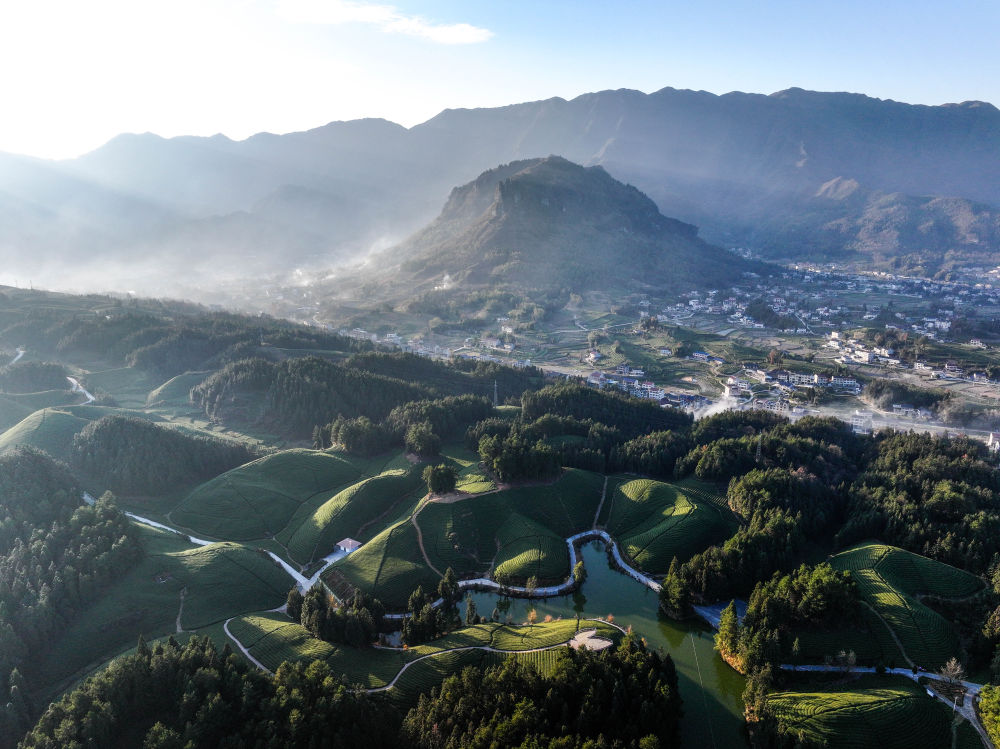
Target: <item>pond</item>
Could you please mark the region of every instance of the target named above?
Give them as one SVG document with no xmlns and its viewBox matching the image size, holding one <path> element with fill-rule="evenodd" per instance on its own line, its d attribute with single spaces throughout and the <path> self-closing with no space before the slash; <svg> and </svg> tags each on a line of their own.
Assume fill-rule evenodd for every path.
<svg viewBox="0 0 1000 749">
<path fill-rule="evenodd" d="M 582 616 L 605 617 L 612 613 L 616 624 L 623 627 L 633 626 L 633 631 L 645 638 L 648 646 L 671 654 L 677 669 L 684 711 L 681 727 L 682 747 L 724 748 L 748 746 L 743 727 L 743 705 L 741 697 L 745 684 L 744 679 L 723 662 L 713 648 L 713 633 L 706 626 L 696 623 L 679 623 L 659 618 L 657 593 L 608 567 L 603 544 L 596 542 L 584 545 L 582 554 L 589 578 L 580 591 L 573 595 L 545 600 L 503 599 L 494 594 L 478 593 L 473 595 L 479 614 L 489 617 L 493 609 L 509 603 L 509 610 L 501 614 L 501 620 L 509 613 L 515 621 L 526 621 L 529 606 L 536 608 L 540 620 L 546 616 L 573 618 L 579 612 Z"/>
</svg>

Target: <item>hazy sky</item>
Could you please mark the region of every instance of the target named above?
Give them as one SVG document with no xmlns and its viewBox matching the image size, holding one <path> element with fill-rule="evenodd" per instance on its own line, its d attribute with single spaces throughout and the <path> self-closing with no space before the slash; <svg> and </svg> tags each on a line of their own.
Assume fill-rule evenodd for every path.
<svg viewBox="0 0 1000 749">
<path fill-rule="evenodd" d="M 948 3 L 923 0 L 708 0 L 698 3 L 673 0 L 602 2 L 587 0 L 435 0 L 387 4 L 331 0 L 0 0 L 0 150 L 49 157 L 73 156 L 94 148 L 120 132 L 153 132 L 164 135 L 224 133 L 238 139 L 260 131 L 283 132 L 312 128 L 335 120 L 377 115 L 411 127 L 448 107 L 491 106 L 612 88 L 630 88 L 650 92 L 668 86 L 724 93 L 733 90 L 769 93 L 793 86 L 822 90 L 850 90 L 885 98 L 930 104 L 977 99 L 1000 103 L 1000 55 L 995 44 L 1000 27 L 1000 4 L 995 0 L 954 0 Z"/>
</svg>

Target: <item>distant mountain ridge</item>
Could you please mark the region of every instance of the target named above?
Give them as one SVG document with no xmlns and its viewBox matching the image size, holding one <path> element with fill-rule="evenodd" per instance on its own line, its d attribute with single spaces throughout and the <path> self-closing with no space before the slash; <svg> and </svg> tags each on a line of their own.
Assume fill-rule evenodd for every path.
<svg viewBox="0 0 1000 749">
<path fill-rule="evenodd" d="M 651 197 L 662 213 L 699 226 L 702 236 L 716 244 L 753 246 L 773 257 L 918 255 L 932 273 L 950 251 L 988 257 L 998 249 L 995 233 L 978 231 L 973 243 L 961 226 L 970 211 L 990 225 L 1000 200 L 1000 110 L 980 101 L 940 106 L 912 105 L 855 94 L 811 92 L 792 88 L 769 96 L 736 92 L 723 95 L 666 88 L 650 94 L 622 89 L 486 109 L 452 109 L 408 130 L 380 119 L 336 122 L 309 131 L 284 135 L 260 134 L 238 143 L 222 136 L 163 139 L 152 135 L 125 135 L 78 159 L 58 163 L 1 156 L 0 185 L 0 261 L 10 266 L 65 266 L 65 252 L 75 252 L 77 262 L 132 261 L 151 268 L 150 275 L 162 283 L 164 266 L 211 273 L 259 274 L 297 267 L 328 267 L 398 241 L 433 219 L 450 189 L 497 165 L 550 153 L 587 166 L 597 165 Z M 920 232 L 927 216 L 914 209 L 897 214 L 899 244 L 882 243 L 874 253 L 864 200 L 840 200 L 821 190 L 832 181 L 857 183 L 857 195 L 898 195 L 902 205 L 926 205 L 943 198 L 962 208 L 935 214 L 939 231 Z"/>
</svg>

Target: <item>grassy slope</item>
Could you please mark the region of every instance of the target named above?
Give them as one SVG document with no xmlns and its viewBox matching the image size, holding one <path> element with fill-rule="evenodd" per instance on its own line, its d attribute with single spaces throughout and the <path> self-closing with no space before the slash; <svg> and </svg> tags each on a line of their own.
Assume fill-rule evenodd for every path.
<svg viewBox="0 0 1000 749">
<path fill-rule="evenodd" d="M 285 532 L 279 535 L 279 539 L 286 544 L 291 557 L 303 564 L 307 564 L 333 550 L 335 544 L 343 538 L 358 536 L 361 528 L 390 509 L 404 498 L 414 498 L 425 493 L 426 487 L 417 468 L 389 470 L 351 485 L 332 496 L 300 523 L 291 522 Z"/>
<path fill-rule="evenodd" d="M 190 400 L 190 390 L 204 380 L 211 372 L 206 371 L 202 372 L 190 372 L 175 376 L 147 393 L 145 401 L 145 406 L 163 408 L 173 407 L 189 411 L 195 409 Z"/>
<path fill-rule="evenodd" d="M 320 451 L 293 449 L 268 456 L 229 471 L 197 487 L 170 514 L 175 522 L 195 531 L 218 538 L 249 540 L 278 534 L 290 521 L 302 505 L 318 494 L 331 492 L 361 479 L 369 467 L 366 461 Z"/>
<path fill-rule="evenodd" d="M 520 580 L 534 574 L 546 579 L 563 579 L 568 573 L 568 555 L 565 551 L 565 538 L 590 527 L 599 503 L 604 480 L 599 474 L 570 469 L 551 485 L 519 487 L 450 504 L 430 504 L 423 509 L 418 517 L 427 553 L 434 565 L 442 570 L 450 566 L 460 575 L 482 575 L 489 571 L 494 560 L 497 566 L 510 562 L 508 571 Z M 534 559 L 524 553 L 532 543 L 538 546 L 545 554 Z"/>
<path fill-rule="evenodd" d="M 387 528 L 357 551 L 331 566 L 323 576 L 324 581 L 337 595 L 346 595 L 351 586 L 359 588 L 380 599 L 390 611 L 401 611 L 405 609 L 408 598 L 417 586 L 421 585 L 427 593 L 435 591 L 440 577 L 426 565 L 420 552 L 415 528 L 409 520 L 403 520 L 397 524 Z"/>
<path fill-rule="evenodd" d="M 611 505 L 607 522 L 607 531 L 618 540 L 624 553 L 633 559 L 638 567 L 650 573 L 665 573 L 675 556 L 682 562 L 711 545 L 723 540 L 732 530 L 729 523 L 717 506 L 704 500 L 701 494 L 691 488 L 645 479 L 637 479 L 618 484 L 605 502 Z"/>
<path fill-rule="evenodd" d="M 837 683 L 808 687 L 808 691 L 790 691 L 773 693 L 768 698 L 780 721 L 814 741 L 825 741 L 836 747 L 868 747 L 880 749 L 911 749 L 915 747 L 951 747 L 951 716 L 947 706 L 928 696 L 921 686 L 904 677 L 866 675 L 846 684 Z"/>
<path fill-rule="evenodd" d="M 33 413 L 0 435 L 0 451 L 23 445 L 28 445 L 40 449 L 61 460 L 68 460 L 73 436 L 87 425 L 88 420 L 74 415 L 64 410 L 45 408 Z"/>
<path fill-rule="evenodd" d="M 230 630 L 260 663 L 273 671 L 284 661 L 295 661 L 319 658 L 327 660 L 335 674 L 345 676 L 349 683 L 358 684 L 366 688 L 376 688 L 388 684 L 407 662 L 453 648 L 487 646 L 502 650 L 520 651 L 560 645 L 573 637 L 577 626 L 575 620 L 562 620 L 528 626 L 520 625 L 506 625 L 490 622 L 460 629 L 434 641 L 403 650 L 391 649 L 359 649 L 327 643 L 311 637 L 303 627 L 278 612 L 237 617 L 230 624 Z M 417 694 L 437 684 L 456 667 L 453 661 L 470 659 L 477 662 L 488 655 L 484 650 L 464 655 L 444 653 L 412 667 L 400 679 L 400 691 Z M 617 630 L 607 625 L 587 622 L 582 627 L 598 626 L 599 635 L 615 640 L 621 635 Z M 540 665 L 553 658 L 535 657 Z"/>
<path fill-rule="evenodd" d="M 8 429 L 29 416 L 32 412 L 32 408 L 5 395 L 0 395 L 0 432 Z"/>
<path fill-rule="evenodd" d="M 911 659 L 925 668 L 935 669 L 960 650 L 953 627 L 936 612 L 919 602 L 917 596 L 928 595 L 959 598 L 975 594 L 984 588 L 984 582 L 975 576 L 945 564 L 893 547 L 875 543 L 861 543 L 837 554 L 829 560 L 835 569 L 850 571 L 857 583 L 862 599 L 874 608 L 894 631 Z"/>
</svg>

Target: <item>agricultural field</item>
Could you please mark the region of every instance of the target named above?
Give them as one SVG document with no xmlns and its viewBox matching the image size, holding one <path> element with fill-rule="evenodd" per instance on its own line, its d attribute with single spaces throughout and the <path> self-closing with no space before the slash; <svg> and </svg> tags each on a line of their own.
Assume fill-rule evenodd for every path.
<svg viewBox="0 0 1000 749">
<path fill-rule="evenodd" d="M 271 559 L 248 547 L 233 543 L 194 547 L 179 536 L 142 525 L 138 525 L 147 554 L 129 574 L 103 593 L 52 645 L 32 671 L 40 676 L 38 683 L 53 685 L 49 698 L 81 675 L 135 644 L 140 632 L 149 640 L 171 634 L 183 639 L 177 632 L 178 617 L 185 633 L 210 627 L 238 614 L 280 606 L 285 599 L 292 580 Z"/>
<path fill-rule="evenodd" d="M 579 470 L 568 470 L 553 484 L 512 488 L 451 503 L 428 503 L 416 517 L 424 537 L 424 547 L 432 565 L 441 571 L 451 566 L 459 576 L 481 576 L 493 569 L 508 572 L 521 583 L 533 574 L 541 580 L 562 581 L 569 573 L 569 557 L 564 538 L 591 527 L 605 481 L 601 475 Z"/>
<path fill-rule="evenodd" d="M 862 599 L 878 613 L 898 637 L 907 656 L 918 665 L 934 670 L 960 651 L 958 640 L 951 624 L 937 613 L 919 601 L 919 596 L 928 595 L 949 598 L 962 598 L 974 595 L 984 589 L 985 584 L 980 578 L 945 564 L 897 548 L 876 543 L 861 543 L 834 556 L 829 561 L 835 569 L 849 571 L 856 582 Z"/>
<path fill-rule="evenodd" d="M 419 584 L 428 592 L 436 590 L 440 576 L 427 566 L 420 551 L 416 529 L 408 519 L 387 528 L 359 549 L 331 566 L 323 575 L 322 579 L 335 594 L 342 597 L 350 594 L 351 588 L 358 588 L 380 599 L 389 611 L 403 611 L 412 592 Z"/>
<path fill-rule="evenodd" d="M 3 394 L 0 398 L 0 432 L 10 428 L 29 416 L 33 412 L 30 407 Z"/>
<path fill-rule="evenodd" d="M 911 749 L 915 747 L 944 747 L 952 745 L 951 711 L 945 704 L 929 696 L 921 686 L 905 677 L 865 675 L 846 683 L 842 680 L 805 686 L 801 690 L 772 693 L 767 699 L 781 723 L 808 740 L 838 747 L 878 747 L 882 749 Z"/>
<path fill-rule="evenodd" d="M 289 522 L 303 504 L 323 493 L 320 504 L 330 498 L 330 493 L 362 479 L 369 468 L 369 462 L 327 452 L 302 449 L 294 449 L 273 454 L 231 470 L 195 488 L 169 515 L 173 521 L 195 532 L 217 538 L 240 540 L 259 539 L 278 534 Z"/>
<path fill-rule="evenodd" d="M 95 395 L 107 394 L 114 398 L 119 405 L 130 408 L 143 408 L 146 404 L 148 391 L 157 384 L 149 375 L 141 370 L 129 367 L 123 367 L 101 371 L 90 372 L 80 377 L 82 384 Z"/>
<path fill-rule="evenodd" d="M 606 528 L 609 533 L 617 539 L 624 554 L 635 562 L 636 566 L 651 574 L 664 574 L 675 556 L 682 562 L 711 545 L 725 539 L 733 531 L 727 515 L 718 506 L 719 500 L 710 503 L 704 496 L 709 493 L 715 494 L 710 487 L 680 486 L 647 479 L 621 480 L 615 486 L 609 481 L 609 492 L 602 513 L 607 512 Z"/>
<path fill-rule="evenodd" d="M 490 658 L 497 661 L 506 656 L 484 650 L 467 650 L 448 652 L 456 648 L 492 648 L 498 650 L 524 651 L 540 648 L 553 648 L 546 651 L 521 655 L 542 667 L 551 668 L 562 644 L 572 639 L 577 630 L 576 620 L 555 621 L 533 625 L 507 625 L 491 622 L 462 628 L 431 642 L 406 649 L 374 648 L 360 649 L 332 644 L 313 638 L 304 627 L 290 620 L 283 614 L 274 612 L 236 617 L 229 624 L 229 630 L 256 659 L 273 672 L 282 662 L 318 659 L 326 660 L 334 674 L 345 677 L 349 683 L 372 689 L 383 687 L 392 681 L 406 663 L 430 656 L 408 668 L 399 681 L 399 690 L 407 697 L 413 697 L 435 686 L 458 667 Z M 617 642 L 621 635 L 617 629 L 600 622 L 584 622 L 583 629 L 596 627 L 600 636 Z"/>
<path fill-rule="evenodd" d="M 376 530 L 374 521 L 407 497 L 413 501 L 427 492 L 419 466 L 406 469 L 393 469 L 360 481 L 336 493 L 300 522 L 293 518 L 285 532 L 279 535 L 279 539 L 286 545 L 290 558 L 307 565 L 331 551 L 337 542 L 346 537 L 359 538 L 361 529 L 366 526 Z"/>
<path fill-rule="evenodd" d="M 64 461 L 68 460 L 73 437 L 88 424 L 88 420 L 74 415 L 65 410 L 52 408 L 44 408 L 34 412 L 18 423 L 0 434 L 0 452 L 12 448 L 24 445 L 34 447 L 44 451 L 56 458 Z"/>
<path fill-rule="evenodd" d="M 852 622 L 836 629 L 828 630 L 804 629 L 795 631 L 795 636 L 799 640 L 801 661 L 807 663 L 823 663 L 827 656 L 834 657 L 841 651 L 854 651 L 859 665 L 866 666 L 874 666 L 880 663 L 893 667 L 906 667 L 907 661 L 886 625 L 875 613 L 866 607 L 862 607 L 861 612 L 862 621 L 858 623 Z"/>
<path fill-rule="evenodd" d="M 5 393 L 3 397 L 28 409 L 29 412 L 46 408 L 59 408 L 66 407 L 81 403 L 84 399 L 80 394 L 72 392 L 68 389 L 50 390 L 28 393 Z"/>
<path fill-rule="evenodd" d="M 144 403 L 145 407 L 160 409 L 180 409 L 187 413 L 195 408 L 190 401 L 190 390 L 205 379 L 210 374 L 209 370 L 201 372 L 190 372 L 175 376 L 147 393 Z"/>
<path fill-rule="evenodd" d="M 476 494 L 497 489 L 496 485 L 486 472 L 480 468 L 478 455 L 471 451 L 457 445 L 455 446 L 445 446 L 441 454 L 455 470 L 457 474 L 456 481 L 456 491 L 472 494 Z"/>
</svg>

